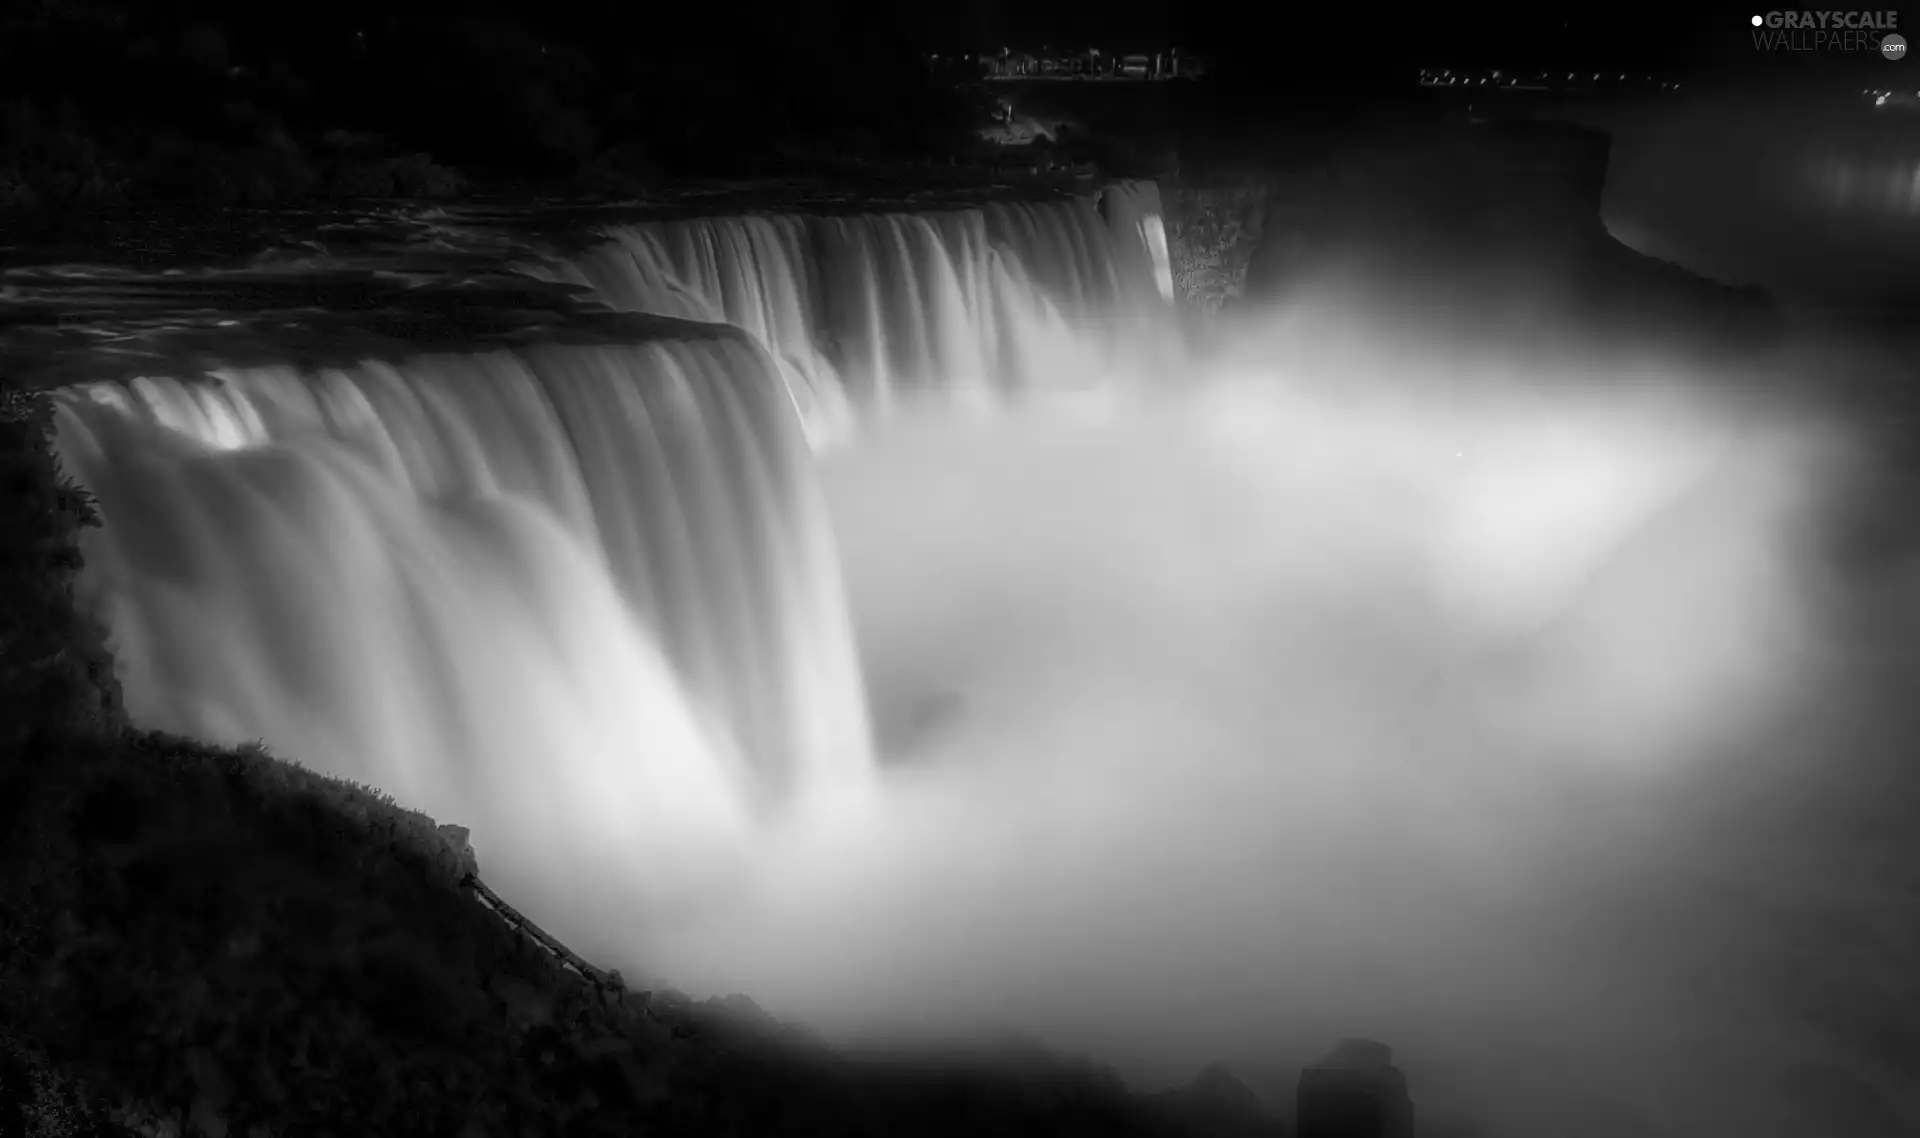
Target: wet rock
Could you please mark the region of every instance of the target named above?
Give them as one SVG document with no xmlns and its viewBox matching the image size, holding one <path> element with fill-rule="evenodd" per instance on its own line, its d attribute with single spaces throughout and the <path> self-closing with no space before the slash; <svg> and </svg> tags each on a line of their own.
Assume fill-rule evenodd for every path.
<svg viewBox="0 0 1920 1138">
<path fill-rule="evenodd" d="M 1414 1133 L 1413 1106 L 1404 1075 L 1393 1064 L 1390 1046 L 1367 1039 L 1346 1039 L 1324 1058 L 1302 1071 L 1296 1094 L 1296 1138 L 1412 1138 Z"/>
<path fill-rule="evenodd" d="M 548 1026 L 554 1021 L 553 998 L 534 984 L 511 976 L 497 975 L 488 980 L 487 989 L 505 1008 L 510 1017 L 521 1023 L 536 1026 Z"/>
<path fill-rule="evenodd" d="M 779 1026 L 755 1001 L 743 994 L 736 993 L 723 997 L 711 998 L 699 1005 L 697 1015 L 704 1022 L 746 1033 L 769 1035 Z"/>
<path fill-rule="evenodd" d="M 205 1095 L 195 1097 L 189 1115 L 189 1124 L 190 1132 L 203 1138 L 227 1138 L 230 1130 L 223 1114 Z"/>
<path fill-rule="evenodd" d="M 581 1055 L 589 1059 L 598 1059 L 629 1054 L 634 1051 L 634 1044 L 630 1040 L 615 1036 L 596 1036 L 582 1041 L 577 1045 Z"/>
<path fill-rule="evenodd" d="M 1270 1113 L 1258 1094 L 1223 1065 L 1213 1064 L 1205 1069 L 1188 1085 L 1156 1096 L 1157 1104 L 1188 1133 L 1216 1138 L 1253 1138 L 1284 1133 L 1280 1121 Z"/>
<path fill-rule="evenodd" d="M 1249 271 L 1257 251 L 1261 250 L 1263 228 L 1267 220 L 1268 191 L 1264 186 L 1216 187 L 1168 187 L 1162 189 L 1165 226 L 1176 298 L 1184 308 L 1210 316 L 1240 298 L 1247 288 Z"/>
<path fill-rule="evenodd" d="M 664 1101 L 671 1095 L 670 1068 L 656 1059 L 628 1052 L 614 1055 L 610 1057 L 617 1067 L 628 1093 L 637 1105 L 646 1106 Z"/>
<path fill-rule="evenodd" d="M 1216 1108 L 1250 1114 L 1265 1113 L 1258 1095 L 1245 1083 L 1224 1066 L 1216 1063 L 1207 1067 L 1184 1092 L 1192 1101 Z"/>
<path fill-rule="evenodd" d="M 451 824 L 438 826 L 438 832 L 450 851 L 462 875 L 478 876 L 477 857 L 470 840 L 471 834 L 467 827 Z"/>
<path fill-rule="evenodd" d="M 187 1068 L 196 1089 L 189 1113 L 188 1123 L 191 1132 L 210 1138 L 227 1138 L 229 1128 L 225 1118 L 225 1108 L 230 1096 L 231 1085 L 225 1071 L 212 1051 L 205 1048 L 192 1048 L 185 1055 Z"/>
<path fill-rule="evenodd" d="M 693 1001 L 686 993 L 672 988 L 664 988 L 653 991 L 650 1005 L 658 1015 L 668 1018 L 677 1019 L 686 1018 L 693 1006 Z"/>
<path fill-rule="evenodd" d="M 1844 1134 L 1852 1138 L 1912 1138 L 1918 1131 L 1908 1126 L 1874 1085 L 1837 1067 L 1825 1064 L 1800 1064 L 1782 1070 L 1773 1082 L 1783 1121 L 1788 1121 L 1795 1131 L 1810 1134 Z"/>
</svg>

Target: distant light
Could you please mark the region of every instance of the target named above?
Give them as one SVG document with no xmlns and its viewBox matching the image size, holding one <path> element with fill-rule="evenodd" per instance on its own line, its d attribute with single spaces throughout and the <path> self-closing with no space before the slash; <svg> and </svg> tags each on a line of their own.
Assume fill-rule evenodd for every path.
<svg viewBox="0 0 1920 1138">
<path fill-rule="evenodd" d="M 1886 94 L 1881 94 L 1876 98 L 1875 103 L 1876 106 L 1884 105 L 1887 101 L 1888 97 Z"/>
</svg>

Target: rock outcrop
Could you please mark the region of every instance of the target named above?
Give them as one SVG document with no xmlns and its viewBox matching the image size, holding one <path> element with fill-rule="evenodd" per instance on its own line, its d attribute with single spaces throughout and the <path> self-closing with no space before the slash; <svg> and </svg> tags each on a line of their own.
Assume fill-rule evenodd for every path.
<svg viewBox="0 0 1920 1138">
<path fill-rule="evenodd" d="M 1758 290 L 1729 287 L 1633 251 L 1612 238 L 1601 217 L 1611 140 L 1601 132 L 1563 124 L 1461 122 L 1397 143 L 1359 146 L 1271 171 L 1266 208 L 1241 290 L 1248 303 L 1284 306 L 1302 301 L 1329 304 L 1338 312 L 1371 309 L 1390 315 L 1401 331 L 1409 318 L 1433 317 L 1446 333 L 1468 338 L 1511 334 L 1562 336 L 1578 327 L 1609 343 L 1666 331 L 1757 344 L 1775 319 L 1772 301 Z"/>
<path fill-rule="evenodd" d="M 1317 1063 L 1302 1071 L 1298 1086 L 1295 1138 L 1414 1138 L 1414 1109 L 1405 1077 L 1392 1063 L 1391 1047 L 1373 1040 L 1347 1039 Z"/>
<path fill-rule="evenodd" d="M 1284 1121 L 1269 1111 L 1256 1092 L 1223 1065 L 1214 1064 L 1203 1070 L 1191 1084 L 1156 1095 L 1156 1102 L 1166 1114 L 1196 1138 L 1279 1138 L 1287 1133 Z"/>
<path fill-rule="evenodd" d="M 1439 264 L 1518 253 L 1535 262 L 1592 246 L 1607 239 L 1600 212 L 1610 143 L 1602 132 L 1553 125 L 1459 123 L 1404 143 L 1364 147 L 1276 171 L 1263 228 L 1265 236 L 1251 286 L 1269 291 L 1322 270 L 1334 260 L 1414 260 Z"/>
<path fill-rule="evenodd" d="M 1250 264 L 1261 242 L 1267 214 L 1267 188 L 1258 184 L 1209 186 L 1169 182 L 1161 186 L 1176 301 L 1186 310 L 1204 317 L 1214 315 L 1244 294 Z"/>
</svg>

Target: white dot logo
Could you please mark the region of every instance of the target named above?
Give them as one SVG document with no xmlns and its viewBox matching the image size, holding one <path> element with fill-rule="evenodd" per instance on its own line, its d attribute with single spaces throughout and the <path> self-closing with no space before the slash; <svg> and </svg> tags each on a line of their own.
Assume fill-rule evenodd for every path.
<svg viewBox="0 0 1920 1138">
<path fill-rule="evenodd" d="M 1751 17 L 1751 24 L 1755 27 L 1761 27 L 1764 21 L 1762 15 L 1755 15 Z"/>
<path fill-rule="evenodd" d="M 1884 58 L 1891 60 L 1898 60 L 1904 58 L 1907 46 L 1903 36 L 1896 34 L 1888 34 L 1881 39 L 1880 48 Z"/>
</svg>

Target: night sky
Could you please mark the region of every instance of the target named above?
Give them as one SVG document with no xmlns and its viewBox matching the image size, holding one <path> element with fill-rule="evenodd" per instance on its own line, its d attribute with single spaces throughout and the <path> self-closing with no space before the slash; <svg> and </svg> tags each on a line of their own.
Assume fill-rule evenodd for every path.
<svg viewBox="0 0 1920 1138">
<path fill-rule="evenodd" d="M 716 0 L 666 11 L 608 0 L 538 5 L 512 0 L 507 6 L 531 18 L 608 31 L 644 27 L 658 36 L 701 41 L 703 45 L 787 43 L 795 50 L 817 51 L 836 41 L 853 48 L 886 40 L 930 50 L 981 51 L 1003 46 L 1037 48 L 1044 44 L 1150 47 L 1177 44 L 1199 49 L 1291 60 L 1352 61 L 1440 53 L 1508 56 L 1516 53 L 1651 58 L 1695 55 L 1723 27 L 1742 45 L 1747 9 L 1719 3 L 1707 12 L 1641 3 L 1580 7 L 1489 5 L 1477 10 L 1256 3 L 1251 0 L 1201 4 L 1164 0 L 956 0 L 919 6 L 894 0 L 822 0 L 802 5 L 780 0 Z"/>
<path fill-rule="evenodd" d="M 1500 5 L 1439 9 L 1237 2 L 1205 4 L 1111 0 L 1099 3 L 1038 2 L 1034 0 L 956 0 L 906 18 L 928 39 L 959 45 L 989 46 L 1000 40 L 1035 45 L 1048 42 L 1176 43 L 1285 58 L 1361 59 L 1435 52 L 1497 55 L 1550 53 L 1558 56 L 1681 57 L 1698 52 L 1721 26 L 1740 35 L 1747 10 L 1719 4 L 1706 11 L 1642 4 L 1569 7 Z"/>
<path fill-rule="evenodd" d="M 1673 70 L 1752 56 L 1746 19 L 1757 10 L 1721 2 L 1703 8 L 1635 3 L 1571 7 L 1488 5 L 1477 9 L 1300 5 L 1233 0 L 1227 3 L 1180 3 L 1175 0 L 1105 0 L 1092 4 L 1059 0 L 960 0 L 917 7 L 880 0 L 832 0 L 800 8 L 767 0 L 742 0 L 754 13 L 735 29 L 809 22 L 817 29 L 839 27 L 846 42 L 891 40 L 932 50 L 989 51 L 999 47 L 1086 46 L 1150 49 L 1176 44 L 1280 71 L 1333 72 L 1443 63 L 1517 67 L 1560 63 Z"/>
<path fill-rule="evenodd" d="M 635 5 L 628 0 L 493 0 L 461 8 L 470 17 L 487 9 L 601 51 L 703 55 L 719 52 L 757 58 L 839 58 L 858 68 L 884 54 L 1101 46 L 1113 50 L 1150 50 L 1177 45 L 1277 71 L 1333 72 L 1435 65 L 1527 67 L 1560 63 L 1670 70 L 1753 58 L 1747 18 L 1764 9 L 1722 1 L 1703 7 L 1631 3 L 1576 6 L 1485 5 L 1477 8 L 1290 4 L 1241 0 L 1205 4 L 1165 0 L 952 0 L 918 5 L 895 0 L 716 0 L 674 5 Z M 371 0 L 295 0 L 273 9 L 275 26 L 300 25 L 322 39 L 351 26 L 434 19 L 432 6 Z M 260 8 L 234 0 L 188 0 L 170 18 L 189 23 L 188 12 L 204 12 L 233 29 L 261 21 Z"/>
</svg>

